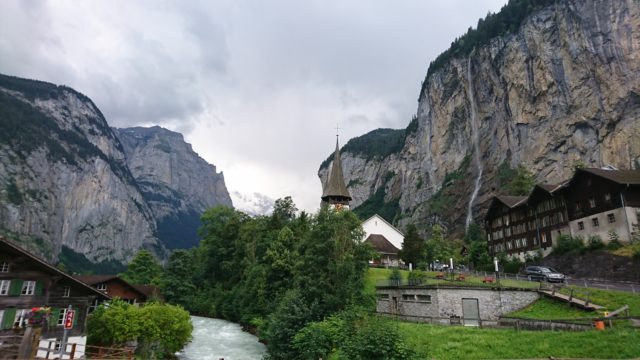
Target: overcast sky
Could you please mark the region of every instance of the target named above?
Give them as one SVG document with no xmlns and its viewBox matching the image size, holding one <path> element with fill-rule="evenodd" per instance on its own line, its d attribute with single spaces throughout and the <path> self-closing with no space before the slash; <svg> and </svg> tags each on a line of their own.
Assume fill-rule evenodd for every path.
<svg viewBox="0 0 640 360">
<path fill-rule="evenodd" d="M 319 165 L 334 150 L 336 123 L 340 128 L 340 144 L 379 127 L 405 128 L 417 108 L 417 97 L 429 63 L 453 41 L 488 12 L 497 12 L 506 0 L 439 0 L 391 1 L 387 0 L 193 1 L 49 1 L 1 0 L 0 5 L 0 72 L 7 74 L 68 85 L 90 97 L 102 111 L 112 127 L 159 125 L 182 133 L 198 154 L 223 171 L 228 189 L 244 194 L 259 193 L 274 199 L 291 195 L 299 208 L 314 212 L 318 208 L 321 186 L 317 173 Z"/>
</svg>

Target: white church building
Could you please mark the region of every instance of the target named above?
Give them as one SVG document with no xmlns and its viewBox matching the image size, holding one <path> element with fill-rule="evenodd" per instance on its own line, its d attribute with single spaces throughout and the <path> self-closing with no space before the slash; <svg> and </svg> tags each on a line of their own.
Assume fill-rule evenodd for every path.
<svg viewBox="0 0 640 360">
<path fill-rule="evenodd" d="M 398 254 L 403 244 L 404 238 L 404 234 L 380 216 L 376 214 L 363 222 L 362 226 L 365 233 L 363 241 L 372 245 L 380 254 L 380 258 L 372 260 L 371 263 L 375 265 L 391 266 L 393 267 L 398 266 L 401 262 L 399 259 Z"/>
</svg>

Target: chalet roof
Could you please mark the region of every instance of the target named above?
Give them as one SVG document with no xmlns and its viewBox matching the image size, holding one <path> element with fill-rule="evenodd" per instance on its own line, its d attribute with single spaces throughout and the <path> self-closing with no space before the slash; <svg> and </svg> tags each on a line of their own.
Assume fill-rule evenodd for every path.
<svg viewBox="0 0 640 360">
<path fill-rule="evenodd" d="M 153 285 L 133 285 L 138 291 L 144 294 L 147 298 L 148 299 L 152 298 L 154 296 L 160 296 L 160 291 L 158 287 Z"/>
<path fill-rule="evenodd" d="M 513 208 L 520 205 L 524 204 L 528 198 L 528 196 L 511 196 L 501 195 L 497 195 L 493 197 L 510 208 Z"/>
<path fill-rule="evenodd" d="M 79 280 L 51 265 L 42 259 L 22 248 L 1 236 L 0 237 L 0 248 L 3 252 L 7 251 L 17 253 L 26 257 L 33 261 L 37 266 L 46 272 L 62 277 L 68 281 L 86 289 L 90 292 L 103 298 L 110 299 L 110 297 L 102 292 Z"/>
<path fill-rule="evenodd" d="M 586 172 L 606 179 L 610 180 L 619 184 L 626 185 L 640 185 L 640 170 L 611 170 L 595 168 L 584 168 L 576 170 L 576 174 L 580 171 Z"/>
<path fill-rule="evenodd" d="M 85 275 L 81 276 L 75 276 L 75 278 L 87 284 L 91 285 L 95 285 L 109 281 L 118 278 L 118 276 L 116 275 Z"/>
<path fill-rule="evenodd" d="M 147 294 L 139 289 L 136 285 L 131 284 L 123 279 L 117 275 L 88 275 L 84 276 L 76 276 L 75 278 L 81 281 L 93 286 L 98 284 L 107 282 L 112 281 L 116 281 L 122 284 L 142 296 L 148 298 Z"/>
<path fill-rule="evenodd" d="M 349 193 L 345 184 L 340 157 L 338 140 L 336 140 L 336 147 L 333 161 L 332 166 L 326 186 L 323 192 L 322 199 L 326 201 L 333 197 L 344 198 L 350 201 L 352 198 Z"/>
<path fill-rule="evenodd" d="M 564 184 L 548 184 L 544 183 L 546 184 L 536 184 L 536 187 L 542 188 L 544 190 L 550 193 L 553 193 L 562 188 Z"/>
<path fill-rule="evenodd" d="M 371 244 L 377 251 L 386 254 L 397 254 L 400 250 L 396 247 L 388 240 L 382 235 L 376 234 L 372 234 L 363 242 Z"/>
</svg>

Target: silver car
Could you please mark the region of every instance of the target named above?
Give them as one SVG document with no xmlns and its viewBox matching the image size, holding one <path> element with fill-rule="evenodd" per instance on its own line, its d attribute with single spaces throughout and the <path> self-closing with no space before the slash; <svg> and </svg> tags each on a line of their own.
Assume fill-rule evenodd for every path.
<svg viewBox="0 0 640 360">
<path fill-rule="evenodd" d="M 549 267 L 541 266 L 529 266 L 525 268 L 525 273 L 530 280 L 544 281 L 553 282 L 565 282 L 566 278 L 564 274 L 560 273 L 554 269 Z"/>
</svg>

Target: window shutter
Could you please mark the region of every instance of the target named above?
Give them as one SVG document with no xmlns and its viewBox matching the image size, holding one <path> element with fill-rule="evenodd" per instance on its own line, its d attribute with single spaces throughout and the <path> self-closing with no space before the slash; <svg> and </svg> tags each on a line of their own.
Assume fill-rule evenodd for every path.
<svg viewBox="0 0 640 360">
<path fill-rule="evenodd" d="M 35 288 L 35 294 L 36 296 L 40 296 L 43 295 L 43 285 L 44 285 L 42 281 L 36 281 Z"/>
<path fill-rule="evenodd" d="M 20 296 L 22 290 L 23 280 L 15 279 L 11 281 L 9 291 L 9 296 Z"/>
<path fill-rule="evenodd" d="M 6 308 L 4 311 L 3 319 L 2 320 L 2 324 L 0 324 L 0 328 L 4 330 L 5 329 L 11 329 L 14 321 L 15 319 L 16 309 L 14 308 Z"/>
</svg>

